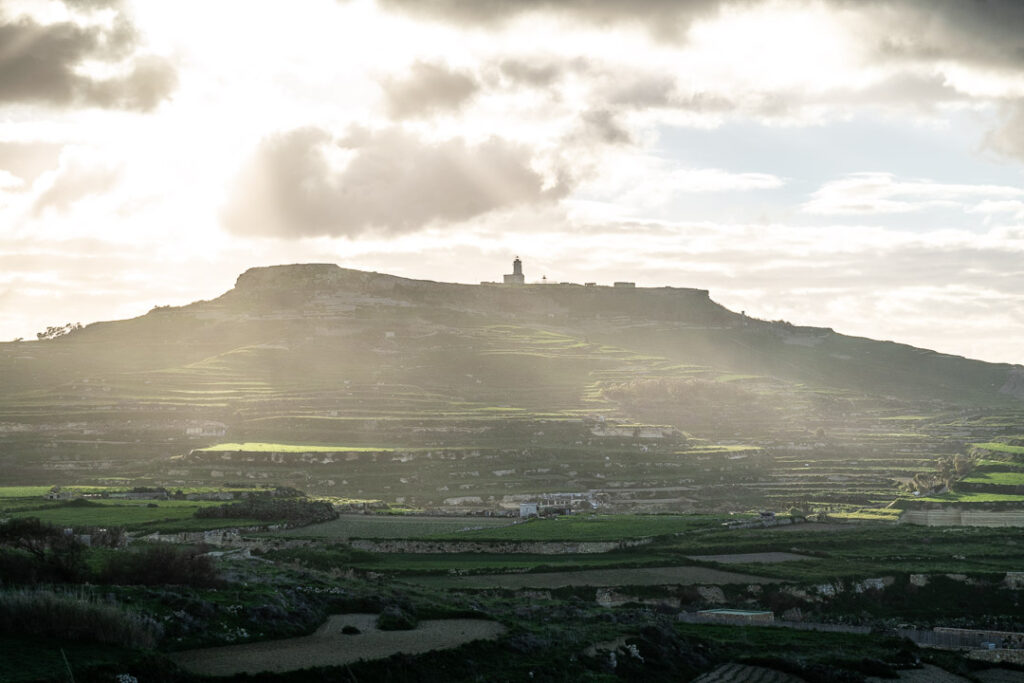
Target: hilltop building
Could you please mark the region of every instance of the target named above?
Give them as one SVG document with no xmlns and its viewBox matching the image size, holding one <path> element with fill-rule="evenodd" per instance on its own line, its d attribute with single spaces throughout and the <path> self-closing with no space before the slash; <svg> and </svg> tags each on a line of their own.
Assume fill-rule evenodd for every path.
<svg viewBox="0 0 1024 683">
<path fill-rule="evenodd" d="M 503 277 L 504 284 L 509 285 L 523 285 L 525 281 L 522 269 L 522 263 L 518 256 L 513 260 L 513 272 L 510 274 L 505 274 Z"/>
</svg>

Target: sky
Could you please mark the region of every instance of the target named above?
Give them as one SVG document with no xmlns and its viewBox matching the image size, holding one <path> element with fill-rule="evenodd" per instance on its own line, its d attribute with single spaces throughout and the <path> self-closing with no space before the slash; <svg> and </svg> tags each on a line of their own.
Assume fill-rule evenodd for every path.
<svg viewBox="0 0 1024 683">
<path fill-rule="evenodd" d="M 317 261 L 423 279 L 473 283 L 500 279 L 519 255 L 528 282 L 636 282 L 638 286 L 699 287 L 731 310 L 997 362 L 1024 363 L 1024 3 L 1015 0 L 472 0 L 305 0 L 298 2 L 179 0 L 0 0 L 0 340 L 32 339 L 49 325 L 135 317 L 158 305 L 179 305 L 223 294 L 247 267 Z"/>
</svg>

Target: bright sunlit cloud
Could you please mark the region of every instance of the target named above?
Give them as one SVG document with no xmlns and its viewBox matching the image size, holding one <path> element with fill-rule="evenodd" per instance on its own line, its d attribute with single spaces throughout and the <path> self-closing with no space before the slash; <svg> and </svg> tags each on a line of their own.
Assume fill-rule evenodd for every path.
<svg viewBox="0 0 1024 683">
<path fill-rule="evenodd" d="M 0 338 L 30 337 L 48 325 L 137 315 L 158 304 L 179 304 L 220 294 L 247 267 L 285 262 L 326 261 L 414 277 L 469 282 L 496 279 L 514 254 L 523 256 L 532 279 L 699 286 L 733 309 L 997 360 L 1024 361 L 1015 339 L 1024 335 L 1024 281 L 1018 263 L 1024 249 L 1024 72 L 1015 58 L 1022 40 L 1004 26 L 1002 3 L 934 6 L 921 0 L 852 3 L 835 0 L 753 0 L 749 2 L 494 4 L 486 17 L 469 5 L 381 0 L 279 2 L 72 3 L 61 0 L 8 0 L 0 4 L 0 26 L 14 39 L 0 63 Z M 966 323 L 951 331 L 946 315 Z"/>
</svg>

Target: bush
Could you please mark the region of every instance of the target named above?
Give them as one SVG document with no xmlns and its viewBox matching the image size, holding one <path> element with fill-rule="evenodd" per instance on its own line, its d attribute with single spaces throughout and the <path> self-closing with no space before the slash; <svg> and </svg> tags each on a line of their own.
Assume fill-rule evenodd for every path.
<svg viewBox="0 0 1024 683">
<path fill-rule="evenodd" d="M 193 549 L 181 549 L 170 546 L 152 546 L 140 551 L 118 553 L 110 558 L 100 573 L 99 580 L 104 583 L 127 585 L 186 585 L 198 587 L 207 587 L 221 583 L 212 559 Z"/>
<path fill-rule="evenodd" d="M 377 627 L 381 630 L 413 630 L 418 624 L 418 619 L 412 614 L 395 605 L 385 607 L 378 617 L 377 622 Z"/>
<path fill-rule="evenodd" d="M 241 502 L 197 509 L 195 516 L 199 518 L 228 518 L 255 519 L 266 522 L 285 521 L 298 525 L 303 525 L 336 519 L 338 514 L 330 503 L 322 501 L 312 501 L 304 499 L 284 499 L 265 496 L 253 496 Z"/>
<path fill-rule="evenodd" d="M 67 533 L 60 527 L 42 522 L 37 517 L 10 519 L 0 523 L 0 547 L 4 547 L 31 558 L 32 569 L 30 573 L 34 580 L 43 581 L 76 582 L 82 580 L 87 573 L 84 557 L 85 546 L 72 535 Z M 20 570 L 15 576 L 26 575 Z"/>
<path fill-rule="evenodd" d="M 94 597 L 83 593 L 64 593 L 41 590 L 0 591 L 0 633 L 23 636 L 27 635 L 48 637 L 73 641 L 97 642 L 137 648 L 153 648 L 162 634 L 160 626 L 151 618 L 123 608 L 117 604 L 101 602 Z"/>
</svg>

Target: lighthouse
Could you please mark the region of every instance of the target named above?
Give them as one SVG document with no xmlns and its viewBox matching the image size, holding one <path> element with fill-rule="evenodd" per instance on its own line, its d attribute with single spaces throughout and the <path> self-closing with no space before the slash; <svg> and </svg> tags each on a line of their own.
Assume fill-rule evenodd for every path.
<svg viewBox="0 0 1024 683">
<path fill-rule="evenodd" d="M 513 262 L 513 272 L 510 274 L 505 274 L 503 277 L 504 284 L 509 285 L 524 285 L 524 277 L 522 269 L 522 262 L 517 255 Z"/>
</svg>

